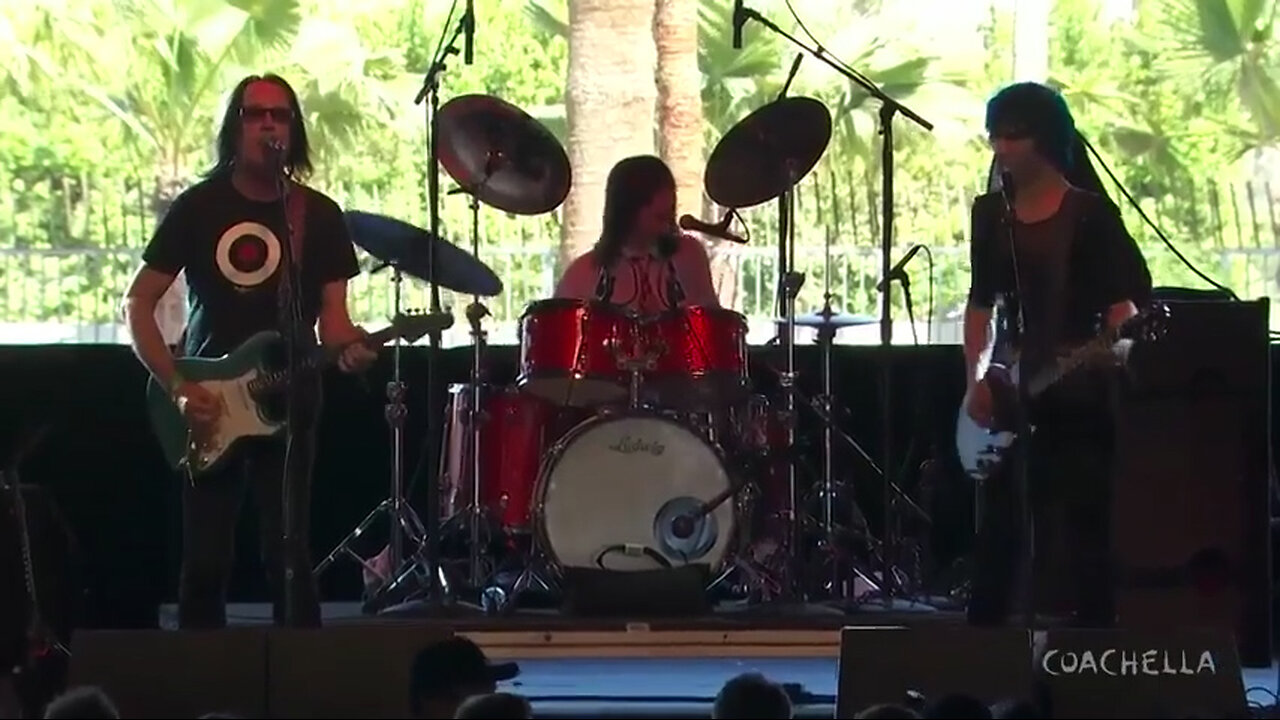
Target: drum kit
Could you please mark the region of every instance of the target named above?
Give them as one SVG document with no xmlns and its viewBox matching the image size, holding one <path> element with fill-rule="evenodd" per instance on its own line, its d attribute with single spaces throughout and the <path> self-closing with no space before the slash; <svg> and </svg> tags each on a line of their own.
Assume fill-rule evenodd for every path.
<svg viewBox="0 0 1280 720">
<path fill-rule="evenodd" d="M 875 473 L 878 466 L 836 423 L 829 352 L 837 330 L 880 320 L 832 312 L 829 288 L 821 312 L 797 316 L 794 305 L 805 276 L 794 270 L 794 187 L 817 165 L 832 135 L 832 118 L 824 104 L 809 98 L 780 98 L 750 114 L 731 129 L 710 155 L 704 177 L 707 196 L 730 212 L 777 199 L 779 218 L 778 342 L 785 350 L 785 368 L 766 367 L 779 389 L 773 396 L 752 392 L 745 317 L 724 307 L 681 306 L 646 316 L 603 302 L 556 298 L 531 302 L 520 317 L 518 369 L 512 385 L 494 384 L 487 375 L 484 297 L 499 295 L 503 283 L 479 258 L 478 213 L 481 204 L 518 216 L 551 213 L 569 195 L 571 172 L 567 154 L 552 134 L 523 110 L 490 95 L 464 95 L 434 110 L 431 156 L 471 202 L 471 254 L 440 238 L 435 207 L 430 230 L 370 213 L 347 213 L 353 241 L 392 270 L 397 314 L 402 273 L 430 283 L 436 313 L 440 286 L 474 298 L 465 311 L 474 350 L 468 382 L 450 386 L 439 431 L 429 423 L 427 441 L 430 490 L 424 524 L 403 497 L 404 390 L 398 344 L 386 415 L 394 435 L 391 494 L 315 570 L 319 572 L 345 553 L 376 573 L 365 611 L 384 612 L 426 596 L 428 604 L 457 606 L 465 595 L 490 614 L 512 612 L 528 592 L 562 601 L 573 572 L 636 573 L 699 569 L 708 598 L 745 600 L 751 606 L 823 600 L 849 607 L 892 607 L 913 580 L 886 556 L 890 543 L 872 537 L 852 491 L 833 468 L 833 443 L 838 439 L 863 456 Z M 795 326 L 815 328 L 824 356 L 821 396 L 807 398 L 798 387 L 794 347 Z M 810 407 L 823 429 L 822 471 L 810 483 L 802 479 L 797 416 L 802 407 Z M 382 512 L 398 527 L 379 562 L 359 558 L 351 545 Z M 893 482 L 887 483 L 896 496 L 920 512 Z"/>
</svg>

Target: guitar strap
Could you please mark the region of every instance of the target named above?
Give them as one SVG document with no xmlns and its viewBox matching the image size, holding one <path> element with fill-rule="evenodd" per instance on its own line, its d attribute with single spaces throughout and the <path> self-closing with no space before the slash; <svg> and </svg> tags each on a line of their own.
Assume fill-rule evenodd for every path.
<svg viewBox="0 0 1280 720">
<path fill-rule="evenodd" d="M 299 183 L 291 181 L 292 190 L 289 194 L 286 211 L 288 216 L 291 232 L 289 240 L 291 244 L 292 256 L 295 262 L 301 262 L 305 245 L 304 239 L 305 235 L 306 201 L 307 188 Z"/>
</svg>

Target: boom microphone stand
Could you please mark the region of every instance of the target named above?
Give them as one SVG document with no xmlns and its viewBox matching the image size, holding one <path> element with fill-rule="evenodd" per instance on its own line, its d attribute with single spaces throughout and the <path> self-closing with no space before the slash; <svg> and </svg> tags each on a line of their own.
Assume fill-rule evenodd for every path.
<svg viewBox="0 0 1280 720">
<path fill-rule="evenodd" d="M 882 141 L 882 277 L 888 277 L 892 271 L 891 254 L 892 250 L 894 210 L 893 179 L 894 167 L 893 118 L 899 112 L 927 131 L 932 131 L 933 125 L 908 108 L 888 96 L 871 81 L 835 60 L 824 50 L 811 48 L 754 10 L 743 7 L 742 13 L 743 20 L 755 20 L 834 69 L 853 83 L 881 102 L 880 117 Z M 896 547 L 897 542 L 889 537 L 892 509 L 892 495 L 887 483 L 892 478 L 893 456 L 892 411 L 892 310 L 888 286 L 881 294 L 881 332 L 880 355 L 882 393 L 882 466 L 886 483 L 883 493 L 884 507 L 885 542 L 890 547 Z M 896 589 L 890 579 L 894 576 L 890 552 L 885 552 L 882 565 L 885 607 L 891 607 Z"/>
<path fill-rule="evenodd" d="M 411 599 L 429 610 L 438 610 L 453 606 L 454 595 L 440 563 L 440 531 L 441 519 L 438 470 L 439 462 L 440 414 L 437 410 L 437 375 L 442 331 L 452 325 L 451 314 L 443 312 L 440 296 L 440 287 L 436 279 L 437 240 L 440 228 L 439 205 L 439 172 L 436 142 L 439 101 L 439 76 L 445 70 L 448 57 L 458 54 L 457 41 L 468 28 L 470 14 L 465 12 L 452 35 L 428 70 L 423 86 L 415 98 L 415 105 L 426 101 L 425 116 L 428 149 L 427 166 L 427 180 L 429 223 L 427 236 L 426 273 L 430 296 L 429 316 L 451 321 L 434 324 L 428 332 L 430 340 L 426 372 L 427 394 L 427 437 L 425 462 L 419 463 L 418 473 L 426 473 L 425 541 L 387 587 L 388 591 L 398 586 L 416 571 L 420 572 L 425 584 Z"/>
</svg>

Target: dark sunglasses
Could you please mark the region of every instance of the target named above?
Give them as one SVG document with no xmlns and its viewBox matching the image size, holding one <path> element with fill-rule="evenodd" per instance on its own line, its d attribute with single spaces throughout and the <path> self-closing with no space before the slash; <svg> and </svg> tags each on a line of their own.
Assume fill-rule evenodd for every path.
<svg viewBox="0 0 1280 720">
<path fill-rule="evenodd" d="M 288 123 L 293 120 L 294 114 L 291 108 L 246 106 L 241 109 L 240 116 L 245 120 L 255 121 L 259 122 L 269 117 L 274 121 L 280 123 Z"/>
<path fill-rule="evenodd" d="M 991 131 L 989 136 L 991 140 L 1003 139 L 1006 140 L 1024 140 L 1032 137 L 1032 133 L 1030 129 L 1025 127 L 1011 126 L 1013 127 L 1002 127 Z"/>
</svg>

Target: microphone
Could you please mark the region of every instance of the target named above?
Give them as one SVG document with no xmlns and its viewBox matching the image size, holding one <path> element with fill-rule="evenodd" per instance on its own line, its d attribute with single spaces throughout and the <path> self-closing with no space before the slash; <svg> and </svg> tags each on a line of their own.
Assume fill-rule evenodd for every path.
<svg viewBox="0 0 1280 720">
<path fill-rule="evenodd" d="M 698 232 L 708 236 L 740 244 L 747 244 L 747 240 L 736 234 L 729 231 L 728 227 L 736 213 L 731 208 L 721 221 L 715 224 L 707 223 L 689 214 L 682 215 L 678 222 L 680 228 Z"/>
<path fill-rule="evenodd" d="M 732 45 L 733 49 L 742 49 L 742 35 L 743 27 L 747 19 L 744 9 L 744 4 L 743 0 L 735 0 L 732 13 L 732 22 L 733 28 Z"/>
<path fill-rule="evenodd" d="M 473 48 L 475 29 L 475 21 L 474 0 L 467 0 L 465 9 L 464 22 L 464 65 L 473 65 Z"/>
<path fill-rule="evenodd" d="M 779 99 L 785 97 L 790 87 L 798 72 L 800 66 L 804 57 L 804 53 L 798 53 L 791 67 L 786 80 L 779 94 Z"/>
<path fill-rule="evenodd" d="M 1014 207 L 1016 190 L 1012 175 L 1007 171 L 1002 171 L 1000 175 L 1001 181 L 1001 193 L 1005 203 L 1006 209 L 1011 217 L 1015 214 Z"/>
<path fill-rule="evenodd" d="M 899 279 L 905 276 L 904 268 L 924 246 L 917 244 L 910 248 L 908 252 L 892 267 L 887 276 L 878 283 L 876 287 L 876 292 L 883 292 L 887 286 L 892 280 Z"/>
</svg>

